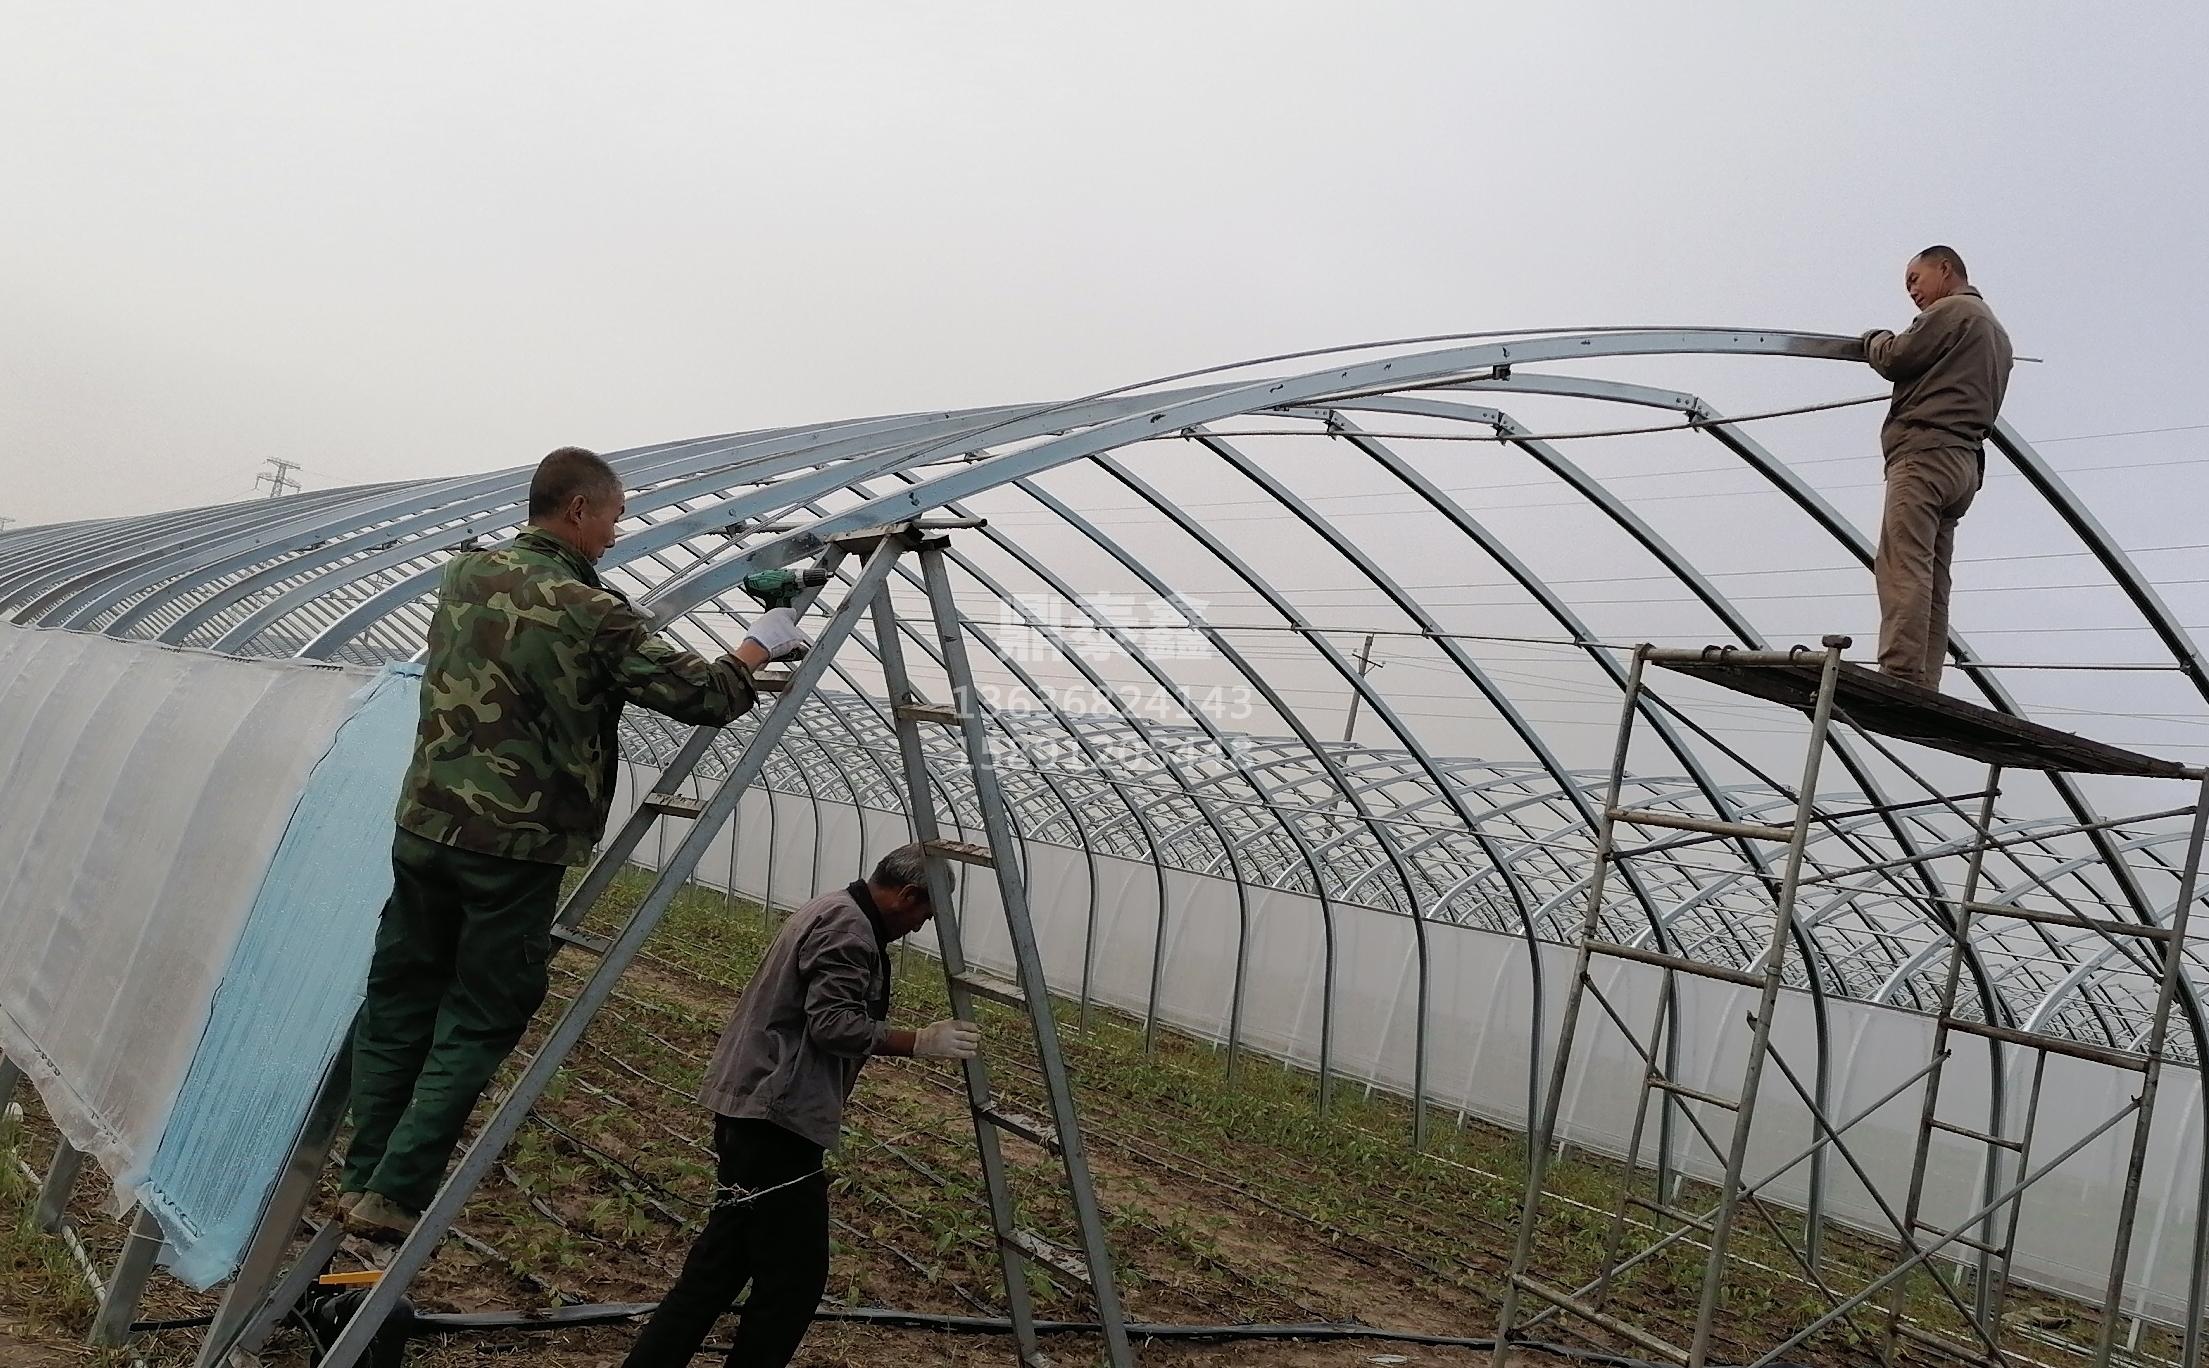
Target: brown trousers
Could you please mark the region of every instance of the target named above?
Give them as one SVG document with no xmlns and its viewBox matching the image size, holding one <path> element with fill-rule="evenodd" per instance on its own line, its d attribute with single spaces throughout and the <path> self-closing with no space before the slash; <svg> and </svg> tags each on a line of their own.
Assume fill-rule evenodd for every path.
<svg viewBox="0 0 2209 1368">
<path fill-rule="evenodd" d="M 1883 673 L 1937 690 L 1946 658 L 1953 547 L 1957 525 L 1971 505 L 1982 479 L 1977 452 L 1963 449 L 1910 452 L 1888 461 L 1885 472 L 1885 503 L 1874 570 L 1881 615 L 1879 662 Z"/>
</svg>

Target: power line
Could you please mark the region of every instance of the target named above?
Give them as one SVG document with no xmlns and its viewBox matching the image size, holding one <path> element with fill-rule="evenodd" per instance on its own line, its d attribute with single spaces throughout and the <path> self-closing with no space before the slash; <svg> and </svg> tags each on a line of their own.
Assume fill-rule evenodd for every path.
<svg viewBox="0 0 2209 1368">
<path fill-rule="evenodd" d="M 1763 568 L 1748 570 L 1699 570 L 1702 578 L 1754 577 L 1762 580 L 1774 575 L 1829 574 L 1863 575 L 1864 566 L 1848 565 Z M 1631 582 L 1681 583 L 1681 576 L 1675 572 L 1637 575 L 1605 575 L 1581 577 L 1542 577 L 1542 583 L 1551 587 L 1585 584 L 1611 584 Z M 2090 558 L 2096 554 L 2090 550 L 2063 552 L 2018 553 L 1955 557 L 1955 565 Z M 1406 590 L 1519 587 L 1517 580 L 1456 580 L 1445 583 L 1398 582 Z M 1375 586 L 1368 584 L 1277 586 L 1284 595 L 1372 590 Z M 2209 550 L 2209 543 L 2186 543 L 2170 545 L 2124 548 L 2129 556 L 2189 551 Z M 1229 594 L 1259 594 L 1257 590 L 1236 586 L 1222 586 L 1188 591 L 1189 596 L 1208 598 Z"/>
<path fill-rule="evenodd" d="M 1773 603 L 1873 597 L 1873 586 L 1868 581 L 1860 586 L 1829 591 L 1764 594 L 1729 593 L 1724 600 L 1733 603 Z M 2116 592 L 2123 587 L 2111 581 L 2095 582 L 2006 585 L 1955 586 L 1954 594 L 2031 593 L 2082 591 Z M 1486 608 L 1518 610 L 1538 606 L 1531 597 L 1491 600 L 1421 596 L 1418 604 L 1425 609 Z M 1591 606 L 1696 604 L 1704 601 L 1693 595 L 1595 598 L 1573 598 L 1568 605 L 1576 609 Z M 1328 596 L 1296 596 L 1293 601 L 1298 608 L 1387 606 L 1378 587 L 1370 594 L 1345 599 Z M 2155 581 L 2157 589 L 2209 585 L 2209 578 L 2191 577 Z M 1513 584 L 1463 586 L 1474 588 L 1515 589 Z M 1346 591 L 1327 591 L 1329 596 Z"/>
<path fill-rule="evenodd" d="M 2164 427 L 2071 435 L 2039 439 L 2032 444 L 2038 446 L 2060 443 L 2139 435 L 2150 435 L 2183 432 L 2209 430 L 2209 422 Z"/>
</svg>

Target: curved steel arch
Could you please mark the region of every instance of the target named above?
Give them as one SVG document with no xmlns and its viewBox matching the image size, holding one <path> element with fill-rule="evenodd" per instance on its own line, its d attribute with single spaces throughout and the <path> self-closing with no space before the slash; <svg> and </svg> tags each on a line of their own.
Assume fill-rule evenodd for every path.
<svg viewBox="0 0 2209 1368">
<path fill-rule="evenodd" d="M 1198 622 L 1228 670 L 1260 693 L 1280 727 L 1255 737 L 1202 717 L 1166 726 L 1115 704 L 1099 717 L 990 708 L 990 726 L 1042 757 L 1070 744 L 1095 774 L 1075 780 L 1038 760 L 1011 793 L 1026 840 L 1079 846 L 1089 863 L 1093 938 L 1098 856 L 1140 859 L 1156 866 L 1162 957 L 1168 868 L 1233 883 L 1246 937 L 1254 888 L 1315 896 L 1324 924 L 1330 995 L 1337 903 L 1410 916 L 1422 946 L 1431 926 L 1474 925 L 1535 943 L 1564 934 L 1553 919 L 1580 887 L 1595 841 L 1587 771 L 1572 769 L 1519 700 L 1534 687 L 1488 670 L 1387 568 L 1231 427 L 1255 416 L 1295 425 L 1421 500 L 1480 564 L 1496 569 L 1615 686 L 1621 673 L 1574 605 L 1397 450 L 1398 435 L 1367 433 L 1344 415 L 1370 413 L 1489 429 L 1622 535 L 1743 645 L 1765 644 L 1755 621 L 1633 506 L 1508 412 L 1439 396 L 1540 395 L 1544 402 L 1643 406 L 1680 413 L 1859 562 L 1870 543 L 1775 454 L 1696 394 L 1526 368 L 1663 355 L 1855 360 L 1851 340 L 1778 331 L 1637 329 L 1480 338 L 1255 374 L 1256 367 L 1187 377 L 1174 388 L 732 433 L 640 447 L 612 458 L 634 487 L 631 530 L 605 568 L 689 640 L 726 642 L 712 622 L 745 572 L 814 556 L 836 532 L 1013 495 L 1049 521 L 1035 536 L 988 527 L 962 549 L 960 590 L 1027 626 L 1012 579 L 990 574 L 977 552 L 1071 597 L 1065 554 L 1078 545 L 1134 584 L 1164 590 L 1172 579 L 1044 480 L 1072 467 L 1136 493 L 1142 513 L 1251 585 L 1315 668 L 1388 721 L 1393 745 L 1341 745 L 1216 622 Z M 420 650 L 426 595 L 457 538 L 504 533 L 523 520 L 524 469 L 0 533 L 0 610 L 19 622 L 257 653 L 376 661 Z M 1444 754 L 1383 682 L 1368 680 L 1238 547 L 1133 470 L 1131 457 L 1162 438 L 1208 448 L 1406 620 L 1456 678 L 1490 698 L 1531 760 Z M 1960 830 L 1952 812 L 1882 813 L 1915 777 L 1880 748 L 1842 737 L 1833 746 L 1855 791 L 1808 795 L 1826 815 L 1809 867 L 1824 873 L 1889 862 L 1819 901 L 1796 935 L 1812 994 L 1897 1002 L 1923 993 L 1912 969 L 1946 918 L 1935 858 Z M 2121 1047 L 2133 1002 L 2123 962 L 2093 942 L 2032 929 L 2019 938 L 1979 928 L 1968 962 L 1984 1011 Z M 1616 909 L 1620 933 L 1728 963 L 1770 914 L 1759 851 L 1706 845 L 1682 852 Z M 862 672 L 844 669 L 764 782 L 773 790 L 864 807 L 898 791 L 881 766 L 887 733 Z M 2091 832 L 2003 850 L 2002 897 L 2038 893 L 2152 919 L 2162 910 L 2142 881 L 2164 838 L 2156 831 Z M 1650 707 L 1668 772 L 1633 776 L 1652 801 L 1726 818 L 1797 798 L 1708 729 Z M 2150 581 L 2022 437 L 2004 425 L 1993 441 L 2112 581 L 2206 702 L 2209 665 Z M 1062 632 L 1030 630 L 1051 658 L 1030 671 L 981 630 L 991 655 L 1032 686 L 1046 673 L 1106 681 Z M 1977 667 L 1960 633 L 1951 647 L 1992 706 L 2024 715 L 1998 670 Z M 1176 669 L 1121 632 L 1114 639 L 1143 678 L 1171 687 Z M 932 756 L 945 805 L 959 818 L 957 757 Z M 2096 818 L 2087 794 L 2059 778 L 2053 790 L 2077 823 Z M 2196 1058 L 2209 1052 L 2201 1004 L 2190 983 L 2183 993 Z M 1170 750 L 1179 735 L 1202 737 L 1226 757 L 1189 763 Z M 728 537 L 725 528 L 772 518 L 800 526 Z"/>
</svg>

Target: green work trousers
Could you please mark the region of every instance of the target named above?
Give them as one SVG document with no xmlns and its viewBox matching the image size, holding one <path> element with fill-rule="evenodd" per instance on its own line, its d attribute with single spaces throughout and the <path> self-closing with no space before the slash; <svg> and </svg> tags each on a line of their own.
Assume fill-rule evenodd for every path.
<svg viewBox="0 0 2209 1368">
<path fill-rule="evenodd" d="M 381 1193 L 410 1211 L 421 1212 L 435 1194 L 475 1102 L 519 1040 L 546 993 L 552 927 L 564 867 L 483 854 L 440 844 L 399 829 L 393 846 L 394 888 L 381 916 L 364 1002 L 355 1021 L 352 1044 L 351 1111 L 355 1132 L 340 1182 L 345 1190 Z"/>
</svg>

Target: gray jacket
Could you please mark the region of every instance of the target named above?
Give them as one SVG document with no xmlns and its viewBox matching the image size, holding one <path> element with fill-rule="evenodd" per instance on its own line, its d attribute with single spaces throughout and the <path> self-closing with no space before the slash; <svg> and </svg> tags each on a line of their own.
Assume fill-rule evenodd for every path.
<svg viewBox="0 0 2209 1368">
<path fill-rule="evenodd" d="M 1880 435 L 1885 460 L 1920 451 L 1963 450 L 1978 455 L 1998 416 L 2013 363 L 2011 340 L 1978 291 L 1967 286 L 1925 308 L 1902 334 L 1877 329 L 1864 335 L 1865 359 L 1882 377 L 1894 382 L 1893 399 Z"/>
<path fill-rule="evenodd" d="M 722 1116 L 767 1120 L 829 1150 L 837 1145 L 843 1109 L 863 1066 L 883 1039 L 890 1000 L 890 969 L 886 936 L 864 882 L 818 896 L 788 917 L 732 1012 L 709 1065 L 698 1100 Z"/>
</svg>

